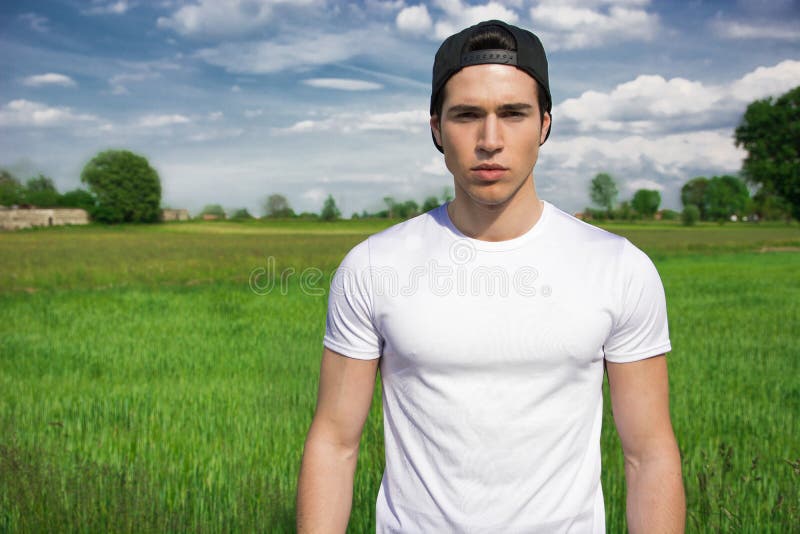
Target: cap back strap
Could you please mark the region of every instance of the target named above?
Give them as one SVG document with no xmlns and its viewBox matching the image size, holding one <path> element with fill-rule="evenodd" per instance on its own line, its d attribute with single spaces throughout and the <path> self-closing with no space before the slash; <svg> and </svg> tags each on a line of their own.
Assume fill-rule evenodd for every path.
<svg viewBox="0 0 800 534">
<path fill-rule="evenodd" d="M 461 68 L 472 65 L 493 63 L 502 64 L 517 65 L 517 54 L 513 51 L 498 49 L 489 49 L 485 50 L 478 50 L 461 55 Z"/>
</svg>

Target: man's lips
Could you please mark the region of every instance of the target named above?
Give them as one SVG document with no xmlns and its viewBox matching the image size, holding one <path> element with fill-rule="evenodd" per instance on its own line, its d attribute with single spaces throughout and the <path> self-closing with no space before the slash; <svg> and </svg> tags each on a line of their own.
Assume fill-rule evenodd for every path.
<svg viewBox="0 0 800 534">
<path fill-rule="evenodd" d="M 472 172 L 478 177 L 485 180 L 496 180 L 502 177 L 508 170 L 506 167 L 498 164 L 482 164 L 471 168 Z"/>
</svg>

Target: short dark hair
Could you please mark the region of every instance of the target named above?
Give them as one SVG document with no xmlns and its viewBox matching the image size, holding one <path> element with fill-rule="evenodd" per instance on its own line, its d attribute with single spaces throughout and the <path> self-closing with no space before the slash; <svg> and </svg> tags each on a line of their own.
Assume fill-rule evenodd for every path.
<svg viewBox="0 0 800 534">
<path fill-rule="evenodd" d="M 471 35 L 465 45 L 462 53 L 466 53 L 481 50 L 500 50 L 517 51 L 516 41 L 511 33 L 503 27 L 495 25 L 489 25 L 481 28 Z M 548 93 L 538 80 L 535 80 L 537 87 L 537 100 L 542 124 L 544 119 L 544 114 L 547 110 L 549 106 L 548 97 Z M 441 120 L 442 109 L 445 96 L 446 84 L 436 96 L 433 107 L 435 115 Z"/>
</svg>

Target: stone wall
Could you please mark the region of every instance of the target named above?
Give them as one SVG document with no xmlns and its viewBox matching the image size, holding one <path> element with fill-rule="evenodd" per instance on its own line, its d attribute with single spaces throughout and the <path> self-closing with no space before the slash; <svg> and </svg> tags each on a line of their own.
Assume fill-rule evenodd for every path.
<svg viewBox="0 0 800 534">
<path fill-rule="evenodd" d="M 72 224 L 73 225 L 84 225 L 89 223 L 89 217 L 87 212 L 83 209 L 61 208 L 46 209 L 36 208 L 29 209 L 19 208 L 8 208 L 0 207 L 0 229 L 11 230 L 29 228 L 35 226 L 55 226 Z"/>
<path fill-rule="evenodd" d="M 189 213 L 187 209 L 162 209 L 162 221 L 186 221 L 190 220 Z"/>
</svg>

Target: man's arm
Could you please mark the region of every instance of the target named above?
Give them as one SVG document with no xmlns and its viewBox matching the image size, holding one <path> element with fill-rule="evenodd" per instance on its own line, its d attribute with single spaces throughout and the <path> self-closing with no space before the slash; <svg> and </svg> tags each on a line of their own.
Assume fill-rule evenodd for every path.
<svg viewBox="0 0 800 534">
<path fill-rule="evenodd" d="M 618 363 L 606 362 L 614 420 L 621 440 L 625 459 L 625 471 L 627 486 L 626 505 L 628 526 L 630 533 L 683 533 L 685 525 L 685 501 L 681 470 L 681 460 L 670 420 L 666 358 L 662 355 L 630 363 Z"/>
<path fill-rule="evenodd" d="M 298 484 L 297 507 L 297 527 L 299 533 L 345 532 L 349 519 L 352 502 L 353 482 L 361 434 L 371 404 L 379 359 L 363 360 L 346 357 L 324 347 L 321 366 L 317 406 L 305 444 Z"/>
</svg>

